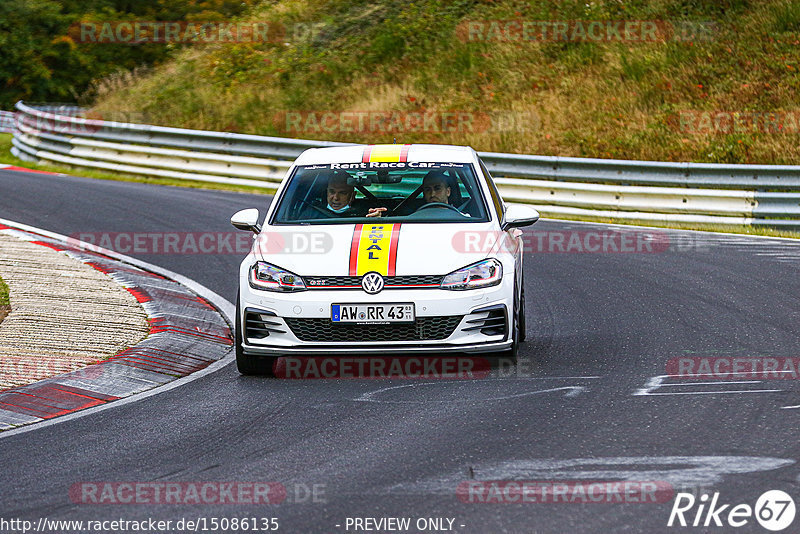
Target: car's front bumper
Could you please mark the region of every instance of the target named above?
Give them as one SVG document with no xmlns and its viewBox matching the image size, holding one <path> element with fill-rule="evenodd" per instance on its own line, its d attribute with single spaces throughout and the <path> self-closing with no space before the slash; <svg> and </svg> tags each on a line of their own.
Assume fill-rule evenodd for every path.
<svg viewBox="0 0 800 534">
<path fill-rule="evenodd" d="M 500 285 L 484 289 L 464 291 L 450 291 L 438 289 L 387 289 L 376 295 L 370 295 L 360 290 L 312 290 L 284 294 L 255 290 L 246 285 L 240 291 L 240 319 L 243 327 L 242 348 L 247 355 L 275 356 L 288 355 L 309 355 L 396 354 L 401 355 L 453 353 L 481 353 L 502 351 L 511 347 L 511 311 L 513 307 L 513 284 L 505 280 Z M 360 327 L 359 339 L 332 340 L 341 325 L 330 323 L 331 304 L 381 304 L 413 302 L 418 323 L 423 319 L 443 319 L 456 325 L 450 334 L 433 339 L 394 339 L 383 330 L 380 335 L 371 335 L 383 328 L 392 328 L 384 325 L 369 325 Z M 310 319 L 321 325 L 319 340 L 309 338 L 308 327 L 301 333 L 292 328 L 292 324 Z M 266 337 L 253 336 L 254 330 L 247 326 L 268 324 L 257 331 L 261 335 L 268 330 Z"/>
<path fill-rule="evenodd" d="M 281 347 L 250 345 L 243 344 L 243 349 L 246 354 L 253 356 L 322 356 L 345 357 L 355 355 L 369 355 L 391 353 L 391 355 L 407 355 L 457 353 L 466 353 L 470 354 L 499 352 L 511 348 L 512 341 L 503 341 L 501 342 L 489 342 L 466 345 L 454 345 L 445 343 L 427 344 L 416 346 L 381 345 L 379 343 L 355 347 L 344 347 L 333 345 L 308 345 L 292 347 Z"/>
</svg>

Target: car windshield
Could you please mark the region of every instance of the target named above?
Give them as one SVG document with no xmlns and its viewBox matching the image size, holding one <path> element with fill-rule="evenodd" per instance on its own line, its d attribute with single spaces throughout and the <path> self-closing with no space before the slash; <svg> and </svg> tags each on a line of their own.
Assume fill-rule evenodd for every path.
<svg viewBox="0 0 800 534">
<path fill-rule="evenodd" d="M 329 224 L 374 221 L 368 214 L 379 213 L 381 218 L 399 222 L 488 222 L 486 205 L 472 165 L 468 163 L 371 163 L 335 164 L 298 166 L 290 178 L 273 217 L 272 224 Z"/>
</svg>

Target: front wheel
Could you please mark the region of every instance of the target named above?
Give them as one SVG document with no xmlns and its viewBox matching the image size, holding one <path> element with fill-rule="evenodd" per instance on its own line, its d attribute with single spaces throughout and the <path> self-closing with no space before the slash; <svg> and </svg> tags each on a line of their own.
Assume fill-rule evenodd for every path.
<svg viewBox="0 0 800 534">
<path fill-rule="evenodd" d="M 521 340 L 520 315 L 519 313 L 513 313 L 513 327 L 512 340 L 513 342 L 511 348 L 507 350 L 507 355 L 515 362 L 517 361 L 519 354 L 519 347 Z"/>
<path fill-rule="evenodd" d="M 512 323 L 511 328 L 512 326 L 512 346 L 504 351 L 496 354 L 501 357 L 509 358 L 515 362 L 517 361 L 521 339 L 521 334 L 522 328 L 520 324 L 520 320 L 521 316 L 520 311 L 521 302 L 517 299 L 515 291 L 514 306 L 509 315 Z"/>
<path fill-rule="evenodd" d="M 237 369 L 242 375 L 263 375 L 272 376 L 276 357 L 265 357 L 251 356 L 244 353 L 242 345 L 243 341 L 239 298 L 237 297 L 235 327 L 235 349 Z"/>
<path fill-rule="evenodd" d="M 525 303 L 525 292 L 523 287 L 521 291 L 521 295 L 520 299 L 518 316 L 519 330 L 519 342 L 526 342 L 526 326 Z"/>
</svg>

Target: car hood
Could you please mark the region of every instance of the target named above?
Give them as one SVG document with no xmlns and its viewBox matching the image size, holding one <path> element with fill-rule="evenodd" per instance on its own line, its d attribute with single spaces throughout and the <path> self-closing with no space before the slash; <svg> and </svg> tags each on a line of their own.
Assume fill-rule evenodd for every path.
<svg viewBox="0 0 800 534">
<path fill-rule="evenodd" d="M 452 224 L 396 223 L 352 224 L 266 227 L 255 240 L 254 251 L 263 260 L 302 276 L 335 276 L 358 275 L 373 271 L 386 275 L 417 275 L 422 274 L 443 275 L 487 257 L 493 250 L 493 244 L 502 235 L 489 223 Z"/>
</svg>

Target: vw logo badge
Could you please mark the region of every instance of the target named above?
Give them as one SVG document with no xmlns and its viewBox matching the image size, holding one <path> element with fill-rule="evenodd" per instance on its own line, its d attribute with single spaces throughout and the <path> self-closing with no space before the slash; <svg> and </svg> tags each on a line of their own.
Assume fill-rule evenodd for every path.
<svg viewBox="0 0 800 534">
<path fill-rule="evenodd" d="M 371 272 L 366 274 L 362 277 L 361 284 L 363 290 L 369 294 L 375 294 L 381 291 L 384 287 L 384 279 L 379 273 L 375 272 Z"/>
</svg>

